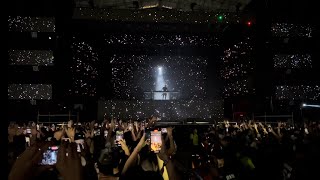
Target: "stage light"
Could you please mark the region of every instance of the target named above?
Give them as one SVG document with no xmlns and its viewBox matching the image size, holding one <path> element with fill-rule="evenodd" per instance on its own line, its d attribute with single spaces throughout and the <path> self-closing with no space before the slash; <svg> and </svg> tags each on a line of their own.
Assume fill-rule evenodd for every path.
<svg viewBox="0 0 320 180">
<path fill-rule="evenodd" d="M 159 68 L 158 66 L 158 70 L 161 71 L 162 69 L 161 65 Z"/>
<path fill-rule="evenodd" d="M 252 25 L 251 21 L 248 21 L 247 24 L 249 26 L 251 26 Z"/>
<path fill-rule="evenodd" d="M 308 107 L 315 108 L 320 108 L 320 105 L 314 104 L 308 104 L 304 103 L 303 102 L 302 107 L 306 107 L 304 108 Z"/>
<path fill-rule="evenodd" d="M 220 21 L 223 20 L 223 16 L 221 15 L 219 15 L 218 17 L 218 21 L 219 19 Z"/>
</svg>

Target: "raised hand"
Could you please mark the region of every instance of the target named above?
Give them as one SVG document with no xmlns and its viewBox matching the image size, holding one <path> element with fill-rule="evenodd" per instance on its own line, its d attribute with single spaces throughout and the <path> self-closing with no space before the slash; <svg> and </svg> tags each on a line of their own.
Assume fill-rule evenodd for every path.
<svg viewBox="0 0 320 180">
<path fill-rule="evenodd" d="M 162 137 L 161 140 L 162 138 L 162 143 L 160 152 L 157 154 L 160 159 L 164 161 L 168 161 L 169 160 L 169 156 L 168 158 L 166 147 L 165 145 L 165 141 Z M 169 136 L 169 132 L 167 127 L 168 134 Z M 171 131 L 172 133 L 172 129 L 171 127 Z"/>
<path fill-rule="evenodd" d="M 75 130 L 75 128 L 68 128 L 65 130 L 68 137 L 70 138 L 71 142 L 74 142 Z"/>
<path fill-rule="evenodd" d="M 114 119 L 112 119 L 110 124 L 110 128 L 113 130 L 115 127 L 115 123 Z"/>
<path fill-rule="evenodd" d="M 81 180 L 82 178 L 82 170 L 81 159 L 77 151 L 77 147 L 76 143 L 72 143 L 62 142 L 58 152 L 57 161 L 56 167 L 60 174 L 62 176 L 64 180 Z"/>
<path fill-rule="evenodd" d="M 90 124 L 90 128 L 91 130 L 94 129 L 95 120 L 93 120 Z"/>
<path fill-rule="evenodd" d="M 170 137 L 172 136 L 172 132 L 174 128 L 170 127 L 168 127 L 167 130 L 167 136 Z"/>
<path fill-rule="evenodd" d="M 54 138 L 59 141 L 61 139 L 65 132 L 65 129 L 61 129 L 61 130 L 55 132 L 54 134 Z"/>
<path fill-rule="evenodd" d="M 49 168 L 50 167 L 44 166 L 40 166 L 38 165 L 40 162 L 42 158 L 43 152 L 46 151 L 51 144 L 50 142 L 45 142 L 47 143 L 37 143 L 32 146 L 28 148 L 19 156 L 17 158 L 9 174 L 8 180 L 24 180 L 33 179 L 33 177 L 39 174 L 43 171 Z"/>
<path fill-rule="evenodd" d="M 126 141 L 124 139 L 120 139 L 119 143 L 120 143 L 122 149 L 128 157 L 129 155 L 130 157 L 130 152 L 128 146 L 126 145 Z"/>
<path fill-rule="evenodd" d="M 94 134 L 92 132 L 94 131 L 86 130 L 82 133 L 84 133 L 86 140 L 88 138 L 92 138 Z"/>
<path fill-rule="evenodd" d="M 150 127 L 154 126 L 154 125 L 157 120 L 157 119 L 154 115 L 149 121 L 147 125 L 147 127 Z"/>
<path fill-rule="evenodd" d="M 139 152 L 144 146 L 144 145 L 148 143 L 146 141 L 145 138 L 146 134 L 144 133 L 139 142 L 135 149 Z"/>
</svg>

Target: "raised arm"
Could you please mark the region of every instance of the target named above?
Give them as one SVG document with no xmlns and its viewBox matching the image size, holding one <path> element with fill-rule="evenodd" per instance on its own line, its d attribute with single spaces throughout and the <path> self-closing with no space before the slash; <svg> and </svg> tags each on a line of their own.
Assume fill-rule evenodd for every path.
<svg viewBox="0 0 320 180">
<path fill-rule="evenodd" d="M 123 176 L 131 166 L 132 167 L 136 161 L 138 157 L 138 154 L 141 150 L 145 142 L 145 133 L 144 133 L 138 144 L 133 151 L 127 160 L 122 171 Z"/>
</svg>

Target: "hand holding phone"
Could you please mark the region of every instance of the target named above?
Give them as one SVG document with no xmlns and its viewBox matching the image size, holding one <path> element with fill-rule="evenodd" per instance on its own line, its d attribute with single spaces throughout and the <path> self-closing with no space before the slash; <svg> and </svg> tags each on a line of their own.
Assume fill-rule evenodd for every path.
<svg viewBox="0 0 320 180">
<path fill-rule="evenodd" d="M 82 148 L 83 150 L 84 148 L 84 139 L 77 139 L 79 140 L 75 140 L 75 142 L 77 145 L 77 152 L 79 152 L 80 153 Z"/>
<path fill-rule="evenodd" d="M 122 145 L 118 142 L 122 139 L 123 139 L 123 131 L 116 131 L 116 140 L 115 140 L 117 145 L 120 146 Z"/>
</svg>

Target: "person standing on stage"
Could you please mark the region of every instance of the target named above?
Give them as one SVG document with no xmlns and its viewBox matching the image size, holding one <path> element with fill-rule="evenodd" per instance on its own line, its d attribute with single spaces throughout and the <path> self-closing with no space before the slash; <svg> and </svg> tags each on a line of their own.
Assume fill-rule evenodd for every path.
<svg viewBox="0 0 320 180">
<path fill-rule="evenodd" d="M 166 84 L 162 89 L 163 91 L 162 95 L 162 99 L 166 100 L 168 89 Z"/>
</svg>

